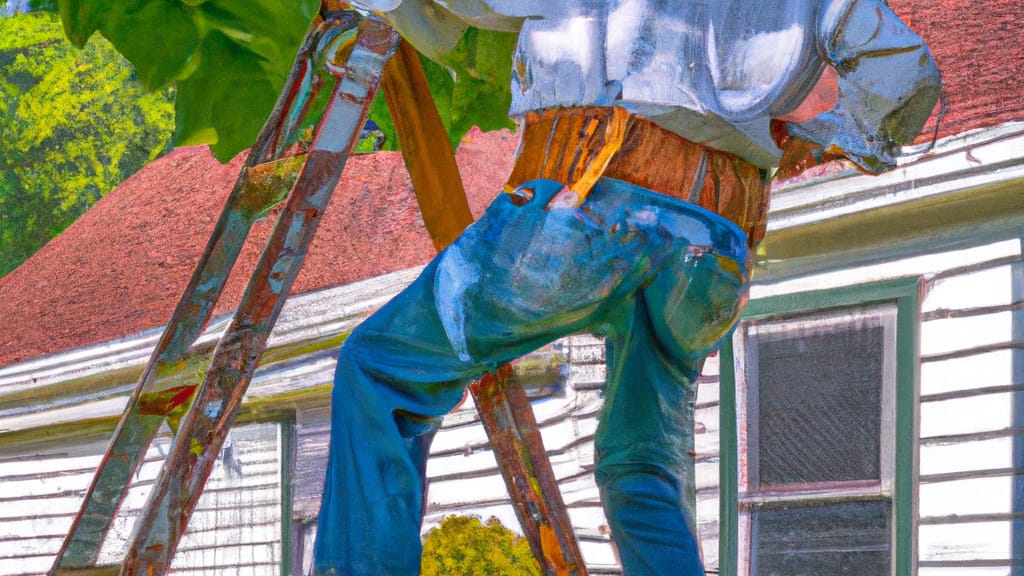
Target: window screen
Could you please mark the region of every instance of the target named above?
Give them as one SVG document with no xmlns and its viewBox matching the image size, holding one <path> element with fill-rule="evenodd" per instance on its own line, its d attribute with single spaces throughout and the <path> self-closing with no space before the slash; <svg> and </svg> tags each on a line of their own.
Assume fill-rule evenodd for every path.
<svg viewBox="0 0 1024 576">
<path fill-rule="evenodd" d="M 760 488 L 797 484 L 880 479 L 880 436 L 885 335 L 882 326 L 859 322 L 827 328 L 795 329 L 757 339 L 756 348 L 758 372 L 756 389 L 757 423 L 758 482 Z"/>
<path fill-rule="evenodd" d="M 830 575 L 882 576 L 890 574 L 890 531 L 891 505 L 888 499 L 832 502 L 774 504 L 759 507 L 753 511 L 751 522 L 751 573 L 760 576 L 821 576 Z"/>
</svg>

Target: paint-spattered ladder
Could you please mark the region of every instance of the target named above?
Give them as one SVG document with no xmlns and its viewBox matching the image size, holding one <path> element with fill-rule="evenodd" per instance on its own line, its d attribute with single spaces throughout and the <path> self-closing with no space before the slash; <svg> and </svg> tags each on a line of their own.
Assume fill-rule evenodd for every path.
<svg viewBox="0 0 1024 576">
<path fill-rule="evenodd" d="M 200 261 L 131 397 L 50 574 L 63 576 L 112 574 L 157 576 L 165 574 L 239 408 L 268 337 L 299 270 L 318 223 L 355 144 L 378 86 L 383 86 L 429 233 L 439 249 L 451 242 L 472 220 L 450 148 L 429 144 L 449 141 L 431 100 L 417 55 L 385 22 L 344 9 L 342 3 L 325 1 L 301 48 L 281 97 L 251 150 Z M 522 525 L 542 569 L 549 575 L 585 574 L 585 569 L 524 390 L 514 386 L 504 387 L 507 371 L 500 371 L 471 386 Z M 218 343 L 201 384 L 184 383 L 177 376 L 197 357 L 190 350 L 207 322 L 254 221 L 287 197 L 234 318 Z M 111 566 L 96 566 L 100 549 L 148 447 L 165 421 L 174 429 L 172 447 L 138 520 L 123 563 Z M 311 138 L 304 141 L 302 123 L 318 90 L 332 91 Z"/>
</svg>

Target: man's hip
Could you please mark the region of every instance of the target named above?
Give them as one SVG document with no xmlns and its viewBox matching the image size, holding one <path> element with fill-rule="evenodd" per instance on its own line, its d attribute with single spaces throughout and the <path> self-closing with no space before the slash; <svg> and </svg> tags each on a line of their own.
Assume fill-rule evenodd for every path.
<svg viewBox="0 0 1024 576">
<path fill-rule="evenodd" d="M 637 293 L 657 285 L 667 321 L 676 325 L 670 333 L 692 332 L 680 341 L 680 356 L 688 357 L 710 351 L 709 346 L 719 339 L 718 322 L 706 322 L 701 319 L 720 318 L 726 330 L 745 292 L 750 259 L 745 236 L 736 225 L 705 209 L 614 178 L 601 178 L 582 206 L 551 205 L 564 184 L 551 180 L 532 180 L 521 185 L 533 190 L 498 196 L 482 217 L 436 259 L 436 277 L 432 279 L 436 308 L 452 347 L 469 362 L 505 355 L 514 356 L 561 336 L 587 329 L 604 320 L 605 314 Z M 709 294 L 694 294 L 698 286 Z"/>
<path fill-rule="evenodd" d="M 672 198 L 693 204 L 721 216 L 738 226 L 746 236 L 748 245 L 753 247 L 763 238 L 767 219 L 769 181 L 764 171 L 734 155 L 692 142 L 655 124 L 641 116 L 613 108 L 583 107 L 579 108 L 557 108 L 527 113 L 522 122 L 520 150 L 505 189 L 510 192 L 526 181 L 538 179 L 556 180 L 574 189 L 581 180 L 594 179 L 595 166 L 599 166 L 599 176 L 624 181 Z M 623 120 L 623 126 L 616 130 L 614 124 Z M 585 189 L 594 182 L 581 182 Z"/>
</svg>

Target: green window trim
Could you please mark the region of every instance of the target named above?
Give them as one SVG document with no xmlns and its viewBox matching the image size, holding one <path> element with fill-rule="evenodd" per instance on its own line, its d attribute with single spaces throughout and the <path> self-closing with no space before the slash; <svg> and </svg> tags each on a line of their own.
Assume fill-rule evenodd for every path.
<svg viewBox="0 0 1024 576">
<path fill-rule="evenodd" d="M 295 571 L 293 567 L 294 556 L 293 551 L 294 544 L 293 533 L 293 484 L 296 461 L 297 445 L 296 420 L 294 414 L 289 418 L 278 421 L 280 433 L 280 441 L 279 452 L 280 456 L 281 500 L 281 553 L 280 576 L 291 576 Z"/>
<path fill-rule="evenodd" d="M 918 393 L 918 342 L 921 281 L 918 276 L 847 287 L 787 294 L 750 301 L 740 320 L 822 311 L 853 306 L 889 303 L 896 305 L 896 367 L 895 398 L 896 404 L 894 428 L 895 457 L 893 501 L 893 559 L 896 576 L 911 576 L 916 573 L 916 510 Z M 731 337 L 721 348 L 720 385 L 720 528 L 719 573 L 726 576 L 738 576 L 739 533 L 738 484 L 738 442 L 736 380 L 733 344 Z"/>
</svg>

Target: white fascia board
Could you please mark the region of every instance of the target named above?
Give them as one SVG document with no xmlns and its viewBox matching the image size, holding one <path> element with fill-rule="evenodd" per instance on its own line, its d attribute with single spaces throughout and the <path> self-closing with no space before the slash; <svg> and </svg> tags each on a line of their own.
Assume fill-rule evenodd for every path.
<svg viewBox="0 0 1024 576">
<path fill-rule="evenodd" d="M 73 384 L 82 379 L 120 372 L 138 374 L 144 368 L 162 332 L 162 327 L 111 341 L 48 355 L 0 367 L 0 435 L 21 430 L 120 415 L 128 393 L 136 383 L 123 377 L 112 377 L 84 394 Z M 268 340 L 267 354 L 283 346 L 297 345 L 343 334 L 415 279 L 422 268 L 416 267 L 349 284 L 296 295 L 288 299 Z M 258 368 L 246 396 L 248 400 L 267 398 L 302 388 L 330 384 L 334 359 L 317 357 L 303 362 L 289 362 Z M 231 320 L 230 315 L 213 319 L 196 344 L 213 345 Z M 5 396 L 9 400 L 16 393 L 18 401 L 4 406 Z"/>
</svg>

